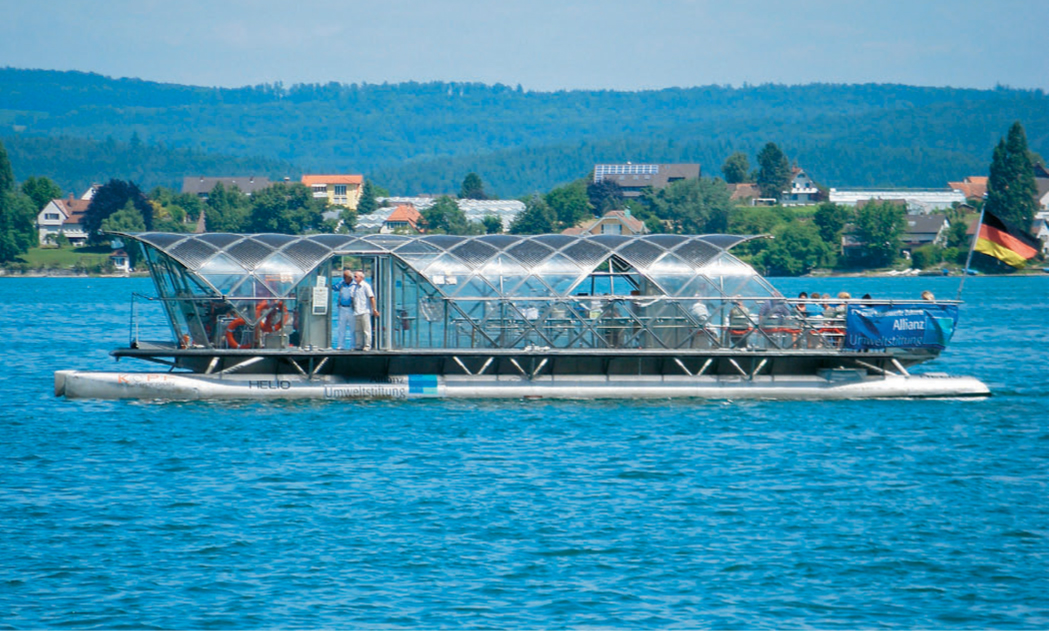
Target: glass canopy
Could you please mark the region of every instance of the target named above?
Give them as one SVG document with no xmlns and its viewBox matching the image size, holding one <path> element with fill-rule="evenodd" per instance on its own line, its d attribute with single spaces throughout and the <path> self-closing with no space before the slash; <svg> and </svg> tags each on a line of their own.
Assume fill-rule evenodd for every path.
<svg viewBox="0 0 1049 631">
<path fill-rule="evenodd" d="M 277 346 L 326 346 L 331 332 L 302 334 L 310 316 L 329 318 L 326 293 L 316 291 L 330 287 L 333 265 L 340 257 L 368 270 L 383 314 L 377 322 L 379 347 L 389 350 L 416 348 L 669 348 L 732 345 L 725 335 L 736 299 L 753 308 L 779 294 L 755 270 L 727 250 L 754 237 L 727 235 L 474 236 L 429 235 L 425 236 L 377 235 L 179 234 L 150 232 L 123 236 L 140 242 L 178 339 L 184 345 L 239 348 L 269 345 L 262 333 L 280 334 Z"/>
</svg>

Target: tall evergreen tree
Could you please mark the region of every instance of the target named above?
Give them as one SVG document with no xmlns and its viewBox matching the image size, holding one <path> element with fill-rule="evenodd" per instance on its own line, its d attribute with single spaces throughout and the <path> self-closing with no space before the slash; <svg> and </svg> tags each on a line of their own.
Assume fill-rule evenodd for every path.
<svg viewBox="0 0 1049 631">
<path fill-rule="evenodd" d="M 985 210 L 1005 221 L 1024 230 L 1028 230 L 1038 209 L 1036 198 L 1037 190 L 1029 151 L 1024 130 L 1018 120 L 1011 127 L 1006 138 L 1000 140 L 993 153 L 989 176 Z"/>
<path fill-rule="evenodd" d="M 361 197 L 358 203 L 356 211 L 358 216 L 369 214 L 375 211 L 378 206 L 376 199 L 375 189 L 370 180 L 365 180 L 362 189 Z"/>
<path fill-rule="evenodd" d="M 775 143 L 770 142 L 756 155 L 759 166 L 757 177 L 757 184 L 761 190 L 763 197 L 778 200 L 782 197 L 784 191 L 788 189 L 791 179 L 791 169 L 789 161 L 786 156 Z"/>
<path fill-rule="evenodd" d="M 471 172 L 466 175 L 463 181 L 458 197 L 461 199 L 487 200 L 489 196 L 485 193 L 482 180 L 478 174 Z"/>
</svg>

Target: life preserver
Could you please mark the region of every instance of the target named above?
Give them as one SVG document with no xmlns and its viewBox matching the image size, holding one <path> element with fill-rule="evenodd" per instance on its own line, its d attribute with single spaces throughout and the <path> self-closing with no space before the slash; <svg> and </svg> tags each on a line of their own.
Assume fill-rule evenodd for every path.
<svg viewBox="0 0 1049 631">
<path fill-rule="evenodd" d="M 264 300 L 257 305 L 256 310 L 256 317 L 259 323 L 259 329 L 264 332 L 273 332 L 281 330 L 288 319 L 288 315 L 283 301 L 276 301 L 271 308 L 270 302 Z"/>
<path fill-rule="evenodd" d="M 245 348 L 237 340 L 234 334 L 235 330 L 241 326 L 246 324 L 246 322 L 243 318 L 239 317 L 230 322 L 227 327 L 225 333 L 225 337 L 228 347 L 236 349 Z"/>
</svg>

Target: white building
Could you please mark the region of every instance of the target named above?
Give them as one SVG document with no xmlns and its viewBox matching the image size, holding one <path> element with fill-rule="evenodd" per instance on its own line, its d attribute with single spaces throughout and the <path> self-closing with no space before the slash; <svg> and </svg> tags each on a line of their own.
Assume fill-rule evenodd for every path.
<svg viewBox="0 0 1049 631">
<path fill-rule="evenodd" d="M 502 223 L 504 232 L 508 230 L 511 224 L 518 215 L 525 210 L 525 204 L 517 200 L 487 200 L 455 199 L 468 221 L 480 222 L 487 216 L 497 216 Z M 427 196 L 417 197 L 379 197 L 376 201 L 381 204 L 388 204 L 388 207 L 377 208 L 374 212 L 359 216 L 355 231 L 361 233 L 378 232 L 400 204 L 412 205 L 416 210 L 422 213 L 436 202 L 437 197 Z"/>
<path fill-rule="evenodd" d="M 859 202 L 871 200 L 905 200 L 908 214 L 926 214 L 939 210 L 945 210 L 951 208 L 954 203 L 965 203 L 966 199 L 964 194 L 960 190 L 933 188 L 920 189 L 912 188 L 887 188 L 875 189 L 831 188 L 829 192 L 829 201 L 833 203 L 848 206 L 855 206 Z"/>
<path fill-rule="evenodd" d="M 781 204 L 790 206 L 797 205 L 806 205 L 816 203 L 819 195 L 819 190 L 816 185 L 815 181 L 810 178 L 803 170 L 797 167 L 793 167 L 792 172 L 792 177 L 789 189 L 783 192 L 781 200 Z"/>
<path fill-rule="evenodd" d="M 40 245 L 51 244 L 55 243 L 59 234 L 64 234 L 73 245 L 81 245 L 86 242 L 88 235 L 82 224 L 82 219 L 91 202 L 95 188 L 94 186 L 79 199 L 74 198 L 71 194 L 68 198 L 60 198 L 50 201 L 39 213 L 36 221 Z"/>
</svg>

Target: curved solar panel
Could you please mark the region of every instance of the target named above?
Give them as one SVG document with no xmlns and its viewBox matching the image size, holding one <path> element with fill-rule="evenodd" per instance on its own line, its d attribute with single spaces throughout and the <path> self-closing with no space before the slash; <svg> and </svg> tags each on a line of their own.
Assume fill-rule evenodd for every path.
<svg viewBox="0 0 1049 631">
<path fill-rule="evenodd" d="M 228 288 L 238 268 L 257 275 L 279 273 L 300 278 L 337 254 L 389 253 L 425 277 L 441 276 L 445 283 L 470 281 L 470 277 L 479 276 L 510 294 L 509 279 L 514 285 L 527 276 L 536 287 L 548 286 L 560 295 L 570 283 L 591 273 L 613 253 L 671 293 L 691 291 L 690 277 L 757 276 L 753 269 L 724 250 L 756 237 L 732 235 L 590 235 L 586 236 L 546 235 L 531 236 L 489 235 L 470 237 L 443 235 L 412 237 L 400 235 L 370 235 L 366 237 L 329 234 L 302 236 L 267 234 L 260 235 L 143 233 L 122 235 L 154 248 L 210 280 L 221 291 Z"/>
</svg>

